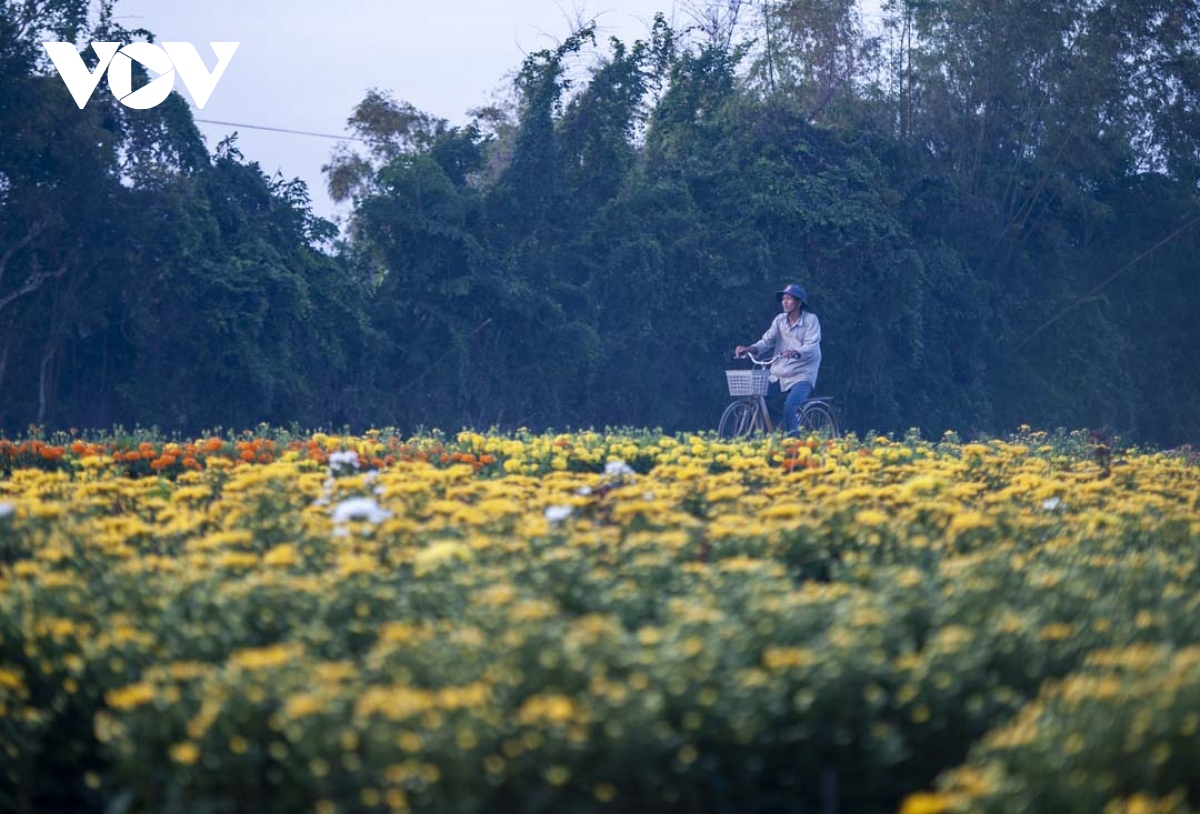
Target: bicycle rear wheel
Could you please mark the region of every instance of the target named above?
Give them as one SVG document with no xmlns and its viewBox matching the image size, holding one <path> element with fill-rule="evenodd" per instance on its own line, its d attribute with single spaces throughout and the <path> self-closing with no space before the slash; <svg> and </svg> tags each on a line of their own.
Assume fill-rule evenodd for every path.
<svg viewBox="0 0 1200 814">
<path fill-rule="evenodd" d="M 725 410 L 718 425 L 718 437 L 722 439 L 729 439 L 747 436 L 759 427 L 757 411 L 755 405 L 746 399 L 740 399 L 730 403 Z"/>
<path fill-rule="evenodd" d="M 802 437 L 814 435 L 825 438 L 838 438 L 840 433 L 836 418 L 831 407 L 823 402 L 813 401 L 802 405 L 798 411 L 798 434 Z"/>
</svg>

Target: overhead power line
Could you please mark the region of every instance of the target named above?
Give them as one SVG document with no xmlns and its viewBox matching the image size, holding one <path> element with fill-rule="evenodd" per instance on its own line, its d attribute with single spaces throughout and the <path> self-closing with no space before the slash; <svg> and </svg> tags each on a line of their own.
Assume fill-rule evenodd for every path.
<svg viewBox="0 0 1200 814">
<path fill-rule="evenodd" d="M 1174 239 L 1188 229 L 1200 222 L 1200 214 L 1195 217 L 1118 269 L 1102 281 L 1086 294 L 1080 297 L 1037 328 L 1022 341 L 1014 347 L 1014 351 L 1019 350 L 1063 316 L 1079 305 L 1089 300 L 1121 274 L 1137 263 Z"/>
<path fill-rule="evenodd" d="M 275 127 L 223 121 L 201 119 L 197 118 L 195 122 L 258 130 L 338 140 L 347 140 L 365 142 L 366 140 L 359 137 L 329 134 Z"/>
</svg>

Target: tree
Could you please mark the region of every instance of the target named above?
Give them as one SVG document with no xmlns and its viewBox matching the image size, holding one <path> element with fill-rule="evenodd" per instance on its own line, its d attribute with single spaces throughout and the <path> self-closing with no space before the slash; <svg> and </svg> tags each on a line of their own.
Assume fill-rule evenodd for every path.
<svg viewBox="0 0 1200 814">
<path fill-rule="evenodd" d="M 775 0 L 761 4 L 758 26 L 760 45 L 750 69 L 750 80 L 768 94 L 783 94 L 808 111 L 809 119 L 813 121 L 826 118 L 839 107 L 838 100 L 852 107 L 857 85 L 867 77 L 877 42 L 864 36 L 858 5 L 854 0 Z"/>
</svg>

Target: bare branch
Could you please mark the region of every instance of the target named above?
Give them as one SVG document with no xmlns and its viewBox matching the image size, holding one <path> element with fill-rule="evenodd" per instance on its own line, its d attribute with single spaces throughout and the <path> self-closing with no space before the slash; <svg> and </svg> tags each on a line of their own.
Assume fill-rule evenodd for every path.
<svg viewBox="0 0 1200 814">
<path fill-rule="evenodd" d="M 0 299 L 0 311 L 16 300 L 39 289 L 49 281 L 63 276 L 69 268 L 69 264 L 65 263 L 53 272 L 40 271 L 30 276 L 20 288 Z"/>
<path fill-rule="evenodd" d="M 7 265 L 15 253 L 25 247 L 44 230 L 47 224 L 46 219 L 33 222 L 24 236 L 8 247 L 0 258 L 0 282 L 2 282 Z"/>
<path fill-rule="evenodd" d="M 683 5 L 684 10 L 695 22 L 697 27 L 710 42 L 726 50 L 730 47 L 743 9 L 746 4 L 745 0 L 684 0 Z"/>
</svg>

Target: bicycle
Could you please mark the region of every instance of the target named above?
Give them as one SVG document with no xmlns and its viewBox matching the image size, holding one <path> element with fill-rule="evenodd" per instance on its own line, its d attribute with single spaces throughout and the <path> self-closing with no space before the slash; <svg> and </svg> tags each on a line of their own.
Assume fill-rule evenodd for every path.
<svg viewBox="0 0 1200 814">
<path fill-rule="evenodd" d="M 756 367 L 749 370 L 726 370 L 729 393 L 734 400 L 727 406 L 720 419 L 717 432 L 720 439 L 728 439 L 747 436 L 754 433 L 770 433 L 774 428 L 765 399 L 770 384 L 768 367 L 777 357 L 760 360 L 752 354 L 745 354 Z M 814 434 L 835 439 L 840 433 L 831 397 L 817 396 L 806 399 L 798 409 L 798 435 L 805 436 Z"/>
</svg>

